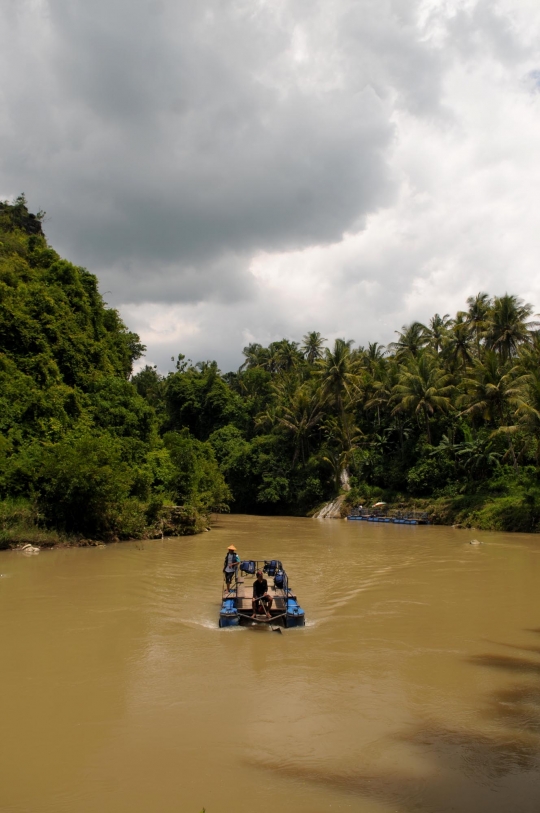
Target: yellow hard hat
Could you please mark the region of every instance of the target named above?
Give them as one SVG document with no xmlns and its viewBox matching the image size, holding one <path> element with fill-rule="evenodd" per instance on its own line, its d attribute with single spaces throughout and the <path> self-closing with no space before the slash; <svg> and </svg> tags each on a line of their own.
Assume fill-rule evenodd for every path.
<svg viewBox="0 0 540 813">
<path fill-rule="evenodd" d="M 234 545 L 230 545 L 228 548 L 228 550 L 231 550 L 236 551 L 236 547 Z"/>
</svg>

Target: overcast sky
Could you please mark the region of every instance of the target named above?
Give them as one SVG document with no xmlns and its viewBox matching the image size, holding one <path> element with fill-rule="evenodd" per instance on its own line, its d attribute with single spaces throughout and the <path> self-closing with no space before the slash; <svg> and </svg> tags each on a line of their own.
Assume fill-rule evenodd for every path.
<svg viewBox="0 0 540 813">
<path fill-rule="evenodd" d="M 534 0 L 91 0 L 0 0 L 0 197 L 5 200 L 25 191 L 31 210 L 45 209 L 47 238 L 60 253 L 97 274 L 105 297 L 149 346 L 146 361 L 165 371 L 180 351 L 194 360 L 216 358 L 223 370 L 238 368 L 246 343 L 300 338 L 309 330 L 318 330 L 330 341 L 339 336 L 361 343 L 392 341 L 402 324 L 463 308 L 466 297 L 479 291 L 517 293 L 540 308 L 540 2 Z"/>
</svg>

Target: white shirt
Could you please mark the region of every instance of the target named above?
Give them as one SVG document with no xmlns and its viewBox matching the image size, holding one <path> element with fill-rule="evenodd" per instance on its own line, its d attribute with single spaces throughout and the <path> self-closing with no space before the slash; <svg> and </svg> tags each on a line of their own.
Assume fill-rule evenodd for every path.
<svg viewBox="0 0 540 813">
<path fill-rule="evenodd" d="M 236 561 L 236 554 L 232 552 L 231 552 L 227 554 L 227 564 L 225 570 L 225 571 L 229 573 L 234 572 L 235 568 L 233 565 Z"/>
</svg>

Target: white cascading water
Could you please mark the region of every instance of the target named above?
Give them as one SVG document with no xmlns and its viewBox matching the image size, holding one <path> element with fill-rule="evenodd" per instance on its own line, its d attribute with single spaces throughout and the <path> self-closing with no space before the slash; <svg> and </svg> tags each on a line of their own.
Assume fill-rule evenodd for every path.
<svg viewBox="0 0 540 813">
<path fill-rule="evenodd" d="M 337 518 L 341 518 L 341 506 L 345 495 L 340 495 L 339 497 L 323 506 L 312 518 L 316 519 Z"/>
<path fill-rule="evenodd" d="M 343 494 L 332 501 L 324 505 L 313 517 L 314 519 L 341 518 L 341 506 L 345 495 Z M 341 471 L 340 480 L 343 491 L 350 491 L 349 474 L 347 468 L 345 468 Z"/>
</svg>

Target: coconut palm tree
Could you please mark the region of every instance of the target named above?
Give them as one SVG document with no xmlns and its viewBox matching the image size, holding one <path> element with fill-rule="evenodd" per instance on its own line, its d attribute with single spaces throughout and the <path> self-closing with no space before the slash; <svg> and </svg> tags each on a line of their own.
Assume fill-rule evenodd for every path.
<svg viewBox="0 0 540 813">
<path fill-rule="evenodd" d="M 461 380 L 460 387 L 463 395 L 460 401 L 463 408 L 461 415 L 481 418 L 484 422 L 493 426 L 499 424 L 504 426 L 510 424 L 510 417 L 517 405 L 516 399 L 522 394 L 525 381 L 517 365 L 510 368 L 501 365 L 498 357 L 494 351 L 486 351 L 482 359 L 475 359 L 467 377 Z"/>
<path fill-rule="evenodd" d="M 487 293 L 483 292 L 479 292 L 476 296 L 472 296 L 467 299 L 468 310 L 465 314 L 465 319 L 475 336 L 477 356 L 480 356 L 480 342 L 482 337 L 485 333 L 491 308 L 491 299 Z"/>
<path fill-rule="evenodd" d="M 288 392 L 284 384 L 278 384 L 275 389 L 278 402 L 278 406 L 275 413 L 275 423 L 293 436 L 295 449 L 293 460 L 294 465 L 300 453 L 305 466 L 306 461 L 306 454 L 309 450 L 309 439 L 314 430 L 320 425 L 325 415 L 324 409 L 326 397 L 317 383 L 312 380 L 297 386 L 292 393 Z"/>
<path fill-rule="evenodd" d="M 437 313 L 432 318 L 429 323 L 429 326 L 424 329 L 426 337 L 430 346 L 435 353 L 439 354 L 443 346 L 444 341 L 447 335 L 452 322 L 452 321 L 448 313 L 441 316 Z"/>
<path fill-rule="evenodd" d="M 504 363 L 517 355 L 520 346 L 530 344 L 532 331 L 537 328 L 539 323 L 534 321 L 528 321 L 534 309 L 532 305 L 513 295 L 505 294 L 504 296 L 495 298 L 489 316 L 486 337 L 486 346 L 497 353 Z"/>
<path fill-rule="evenodd" d="M 536 330 L 532 330 L 530 336 L 530 340 L 527 344 L 520 347 L 519 362 L 522 369 L 527 372 L 534 372 L 540 367 L 540 331 Z"/>
<path fill-rule="evenodd" d="M 304 335 L 303 340 L 304 343 L 300 349 L 306 361 L 311 365 L 318 359 L 322 357 L 323 353 L 323 344 L 326 340 L 319 332 L 313 331 Z"/>
<path fill-rule="evenodd" d="M 330 464 L 333 470 L 337 490 L 342 486 L 348 491 L 349 475 L 348 468 L 352 459 L 354 451 L 358 448 L 359 441 L 363 438 L 363 434 L 356 424 L 354 414 L 349 410 L 342 415 L 339 419 L 334 416 L 330 416 L 326 419 L 324 427 L 328 445 L 323 459 Z"/>
<path fill-rule="evenodd" d="M 476 479 L 487 475 L 500 464 L 501 454 L 495 450 L 493 439 L 487 440 L 476 435 L 476 437 L 468 425 L 462 423 L 461 428 L 464 438 L 462 442 L 457 444 L 453 447 L 456 456 L 460 461 L 469 479 Z"/>
<path fill-rule="evenodd" d="M 501 365 L 495 351 L 486 351 L 481 359 L 476 360 L 467 378 L 462 380 L 461 385 L 464 395 L 461 400 L 465 407 L 461 414 L 474 418 L 478 417 L 493 427 L 493 434 L 503 434 L 508 437 L 509 449 L 514 466 L 517 470 L 518 465 L 512 438 L 517 426 L 513 417 L 522 400 L 527 377 L 523 375 L 518 365 L 511 367 Z"/>
<path fill-rule="evenodd" d="M 264 348 L 260 343 L 252 343 L 245 347 L 242 352 L 245 357 L 245 360 L 239 370 L 258 368 L 267 368 L 269 359 L 269 353 L 267 348 Z"/>
<path fill-rule="evenodd" d="M 268 405 L 265 410 L 257 414 L 254 420 L 255 427 L 264 431 L 272 430 L 278 422 L 279 418 L 279 410 L 276 404 L 273 403 Z"/>
<path fill-rule="evenodd" d="M 326 347 L 324 355 L 317 363 L 318 367 L 317 372 L 320 378 L 323 392 L 332 399 L 339 415 L 343 415 L 347 404 L 357 399 L 360 380 L 357 362 L 352 357 L 351 349 L 353 340 L 336 339 L 332 350 Z"/>
<path fill-rule="evenodd" d="M 402 371 L 402 366 L 392 359 L 379 371 L 379 375 L 367 384 L 363 384 L 362 389 L 369 394 L 364 404 L 365 411 L 377 409 L 377 425 L 381 426 L 381 414 L 391 410 L 394 391 L 399 382 Z M 405 429 L 406 413 L 392 413 L 392 423 L 389 429 L 398 432 L 399 444 L 402 460 L 404 459 L 404 443 L 409 431 Z"/>
<path fill-rule="evenodd" d="M 301 353 L 298 348 L 298 343 L 283 338 L 281 341 L 272 343 L 272 356 L 276 371 L 290 371 L 298 366 L 302 359 Z"/>
<path fill-rule="evenodd" d="M 389 347 L 398 361 L 410 356 L 416 357 L 422 348 L 424 348 L 428 342 L 427 329 L 424 325 L 419 322 L 414 322 L 410 325 L 404 325 L 400 331 L 395 332 L 398 333 L 398 341 L 390 343 Z"/>
<path fill-rule="evenodd" d="M 393 388 L 392 399 L 396 404 L 392 412 L 393 415 L 400 413 L 414 413 L 419 421 L 424 420 L 428 442 L 431 446 L 430 418 L 437 412 L 448 412 L 453 408 L 452 399 L 455 389 L 451 382 L 451 378 L 445 371 L 441 369 L 434 357 L 425 352 L 414 358 L 410 358 L 405 364 L 400 374 L 398 384 Z"/>
<path fill-rule="evenodd" d="M 366 352 L 366 358 L 370 364 L 370 365 L 374 365 L 382 359 L 383 359 L 386 353 L 386 347 L 377 342 L 369 343 L 368 344 Z"/>
<path fill-rule="evenodd" d="M 366 396 L 364 407 L 368 411 L 373 409 L 377 409 L 377 422 L 380 426 L 381 420 L 381 411 L 386 409 L 390 403 L 392 396 L 393 389 L 397 385 L 399 378 L 400 365 L 393 360 L 384 366 L 384 368 L 377 369 L 376 373 L 363 383 L 362 389 Z"/>
<path fill-rule="evenodd" d="M 347 453 L 353 448 L 354 438 L 358 430 L 354 420 L 353 409 L 360 399 L 360 363 L 353 355 L 351 349 L 353 340 L 336 339 L 333 349 L 326 348 L 323 358 L 317 361 L 317 374 L 320 380 L 322 392 L 326 399 L 329 406 L 333 407 L 335 413 L 334 418 L 340 428 L 339 432 L 333 431 L 333 437 L 339 446 L 337 459 L 342 459 L 343 465 L 347 467 Z M 347 477 L 346 470 L 342 476 Z"/>
<path fill-rule="evenodd" d="M 524 430 L 528 436 L 532 436 L 535 440 L 536 446 L 536 465 L 540 466 L 540 372 L 537 368 L 524 376 L 521 380 L 522 386 L 518 387 L 515 399 L 515 410 L 514 417 L 516 421 L 516 428 Z"/>
<path fill-rule="evenodd" d="M 470 325 L 465 319 L 465 314 L 459 313 L 444 341 L 444 352 L 445 360 L 449 363 L 449 367 L 454 370 L 462 369 L 471 364 L 473 359 L 472 348 L 472 338 Z"/>
</svg>

